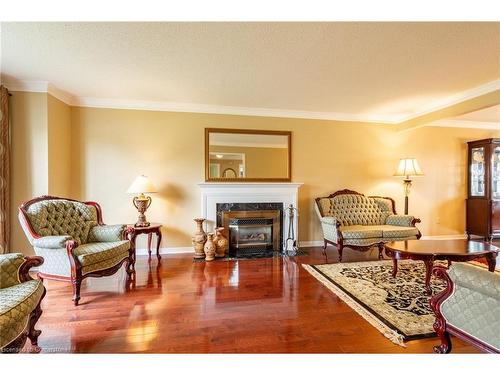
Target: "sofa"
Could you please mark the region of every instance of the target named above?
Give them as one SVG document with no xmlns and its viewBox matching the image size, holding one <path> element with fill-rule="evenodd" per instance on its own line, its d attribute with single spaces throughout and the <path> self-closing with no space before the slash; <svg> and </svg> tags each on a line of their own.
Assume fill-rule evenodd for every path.
<svg viewBox="0 0 500 375">
<path fill-rule="evenodd" d="M 45 261 L 39 269 L 40 276 L 44 278 L 71 282 L 73 287 L 73 299 L 75 306 L 79 304 L 81 283 L 86 277 L 99 277 L 111 275 L 118 271 L 124 262 L 129 280 L 133 277 L 135 260 L 134 237 L 134 229 L 125 225 L 104 225 L 102 218 L 102 210 L 97 202 L 82 202 L 70 199 L 50 196 L 43 196 L 31 200 L 21 205 L 19 209 L 19 220 L 24 231 L 36 254 L 43 257 Z"/>
<path fill-rule="evenodd" d="M 482 266 L 468 263 L 454 263 L 447 269 L 441 266 L 434 266 L 432 275 L 447 282 L 445 290 L 431 298 L 430 305 L 436 316 L 434 328 L 442 343 L 434 347 L 435 353 L 449 353 L 452 349 L 450 334 L 455 336 L 473 345 L 486 352 L 500 353 L 500 272 L 489 272 L 487 268 Z"/>
<path fill-rule="evenodd" d="M 328 196 L 315 199 L 315 209 L 322 227 L 324 242 L 323 250 L 326 255 L 327 244 L 331 244 L 337 247 L 339 258 L 341 262 L 343 249 L 347 247 L 355 250 L 366 251 L 377 246 L 380 259 L 382 256 L 384 242 L 404 240 L 415 240 L 421 238 L 421 233 L 415 225 L 421 220 L 409 215 L 397 215 L 394 200 L 387 197 L 369 196 L 350 190 L 345 189 L 334 193 Z"/>
<path fill-rule="evenodd" d="M 40 279 L 36 280 L 32 279 L 29 274 L 30 267 L 39 266 L 43 263 L 43 258 L 39 257 L 25 257 L 21 254 L 17 253 L 0 255 L 0 353 L 18 353 L 24 346 L 27 338 L 29 338 L 36 352 L 39 351 L 38 344 L 38 337 L 41 331 L 35 329 L 35 325 L 42 313 L 40 305 L 46 293 L 45 287 Z"/>
</svg>

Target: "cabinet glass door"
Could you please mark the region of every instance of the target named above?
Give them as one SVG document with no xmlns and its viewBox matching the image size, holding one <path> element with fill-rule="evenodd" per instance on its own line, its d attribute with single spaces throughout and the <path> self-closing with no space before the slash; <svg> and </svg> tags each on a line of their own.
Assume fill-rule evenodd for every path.
<svg viewBox="0 0 500 375">
<path fill-rule="evenodd" d="M 492 198 L 495 199 L 500 199 L 500 146 L 498 146 L 493 149 L 492 158 L 492 168 L 491 173 L 492 179 L 491 177 L 492 185 Z"/>
<path fill-rule="evenodd" d="M 485 151 L 484 147 L 478 147 L 476 148 L 472 148 L 471 153 L 470 178 L 470 196 L 485 196 Z"/>
</svg>

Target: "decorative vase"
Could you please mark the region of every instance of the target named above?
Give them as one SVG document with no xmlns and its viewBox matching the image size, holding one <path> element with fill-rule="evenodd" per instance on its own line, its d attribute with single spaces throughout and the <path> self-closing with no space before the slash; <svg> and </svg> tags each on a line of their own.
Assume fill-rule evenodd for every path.
<svg viewBox="0 0 500 375">
<path fill-rule="evenodd" d="M 203 222 L 206 220 L 203 218 L 197 218 L 193 220 L 195 221 L 197 226 L 197 230 L 192 239 L 192 242 L 194 247 L 195 255 L 194 253 L 194 258 L 199 259 L 204 259 L 205 257 L 204 246 L 207 239 L 207 235 L 203 229 Z"/>
<path fill-rule="evenodd" d="M 224 227 L 217 227 L 219 228 L 215 228 L 216 234 L 216 236 L 214 240 L 216 247 L 216 257 L 223 257 L 225 256 L 228 249 L 228 241 L 224 234 L 223 235 Z"/>
<path fill-rule="evenodd" d="M 205 259 L 207 261 L 212 261 L 215 259 L 215 255 L 216 247 L 214 241 L 213 243 L 213 238 L 214 234 L 212 233 L 208 233 L 207 235 L 207 239 L 204 246 L 204 251 L 206 256 Z"/>
</svg>

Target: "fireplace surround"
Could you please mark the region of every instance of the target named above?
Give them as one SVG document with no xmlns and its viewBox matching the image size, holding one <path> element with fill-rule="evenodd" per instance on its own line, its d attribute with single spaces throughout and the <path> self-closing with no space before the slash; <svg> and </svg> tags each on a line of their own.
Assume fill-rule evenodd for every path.
<svg viewBox="0 0 500 375">
<path fill-rule="evenodd" d="M 205 182 L 199 184 L 201 196 L 201 217 L 205 217 L 205 231 L 212 232 L 216 226 L 223 226 L 221 211 L 229 211 L 234 212 L 246 207 L 245 211 L 257 211 L 280 210 L 281 218 L 280 227 L 279 231 L 280 235 L 278 248 L 280 252 L 285 248 L 284 239 L 288 233 L 284 232 L 289 228 L 289 217 L 285 213 L 287 208 L 291 205 L 298 208 L 298 191 L 302 183 L 254 183 L 250 182 L 244 183 L 227 183 Z M 292 226 L 298 234 L 298 217 L 296 214 L 292 220 Z M 242 204 L 248 204 L 244 207 Z"/>
</svg>

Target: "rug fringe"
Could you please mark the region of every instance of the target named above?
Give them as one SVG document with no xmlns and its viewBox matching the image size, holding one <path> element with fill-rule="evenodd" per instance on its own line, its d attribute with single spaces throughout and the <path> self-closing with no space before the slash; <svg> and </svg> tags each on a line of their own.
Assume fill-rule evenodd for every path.
<svg viewBox="0 0 500 375">
<path fill-rule="evenodd" d="M 309 273 L 322 282 L 322 284 L 328 288 L 350 307 L 360 315 L 374 327 L 393 343 L 403 347 L 407 347 L 404 341 L 404 337 L 396 331 L 389 328 L 371 313 L 365 309 L 339 288 L 334 285 L 322 275 L 309 265 L 305 264 L 301 264 Z"/>
</svg>

